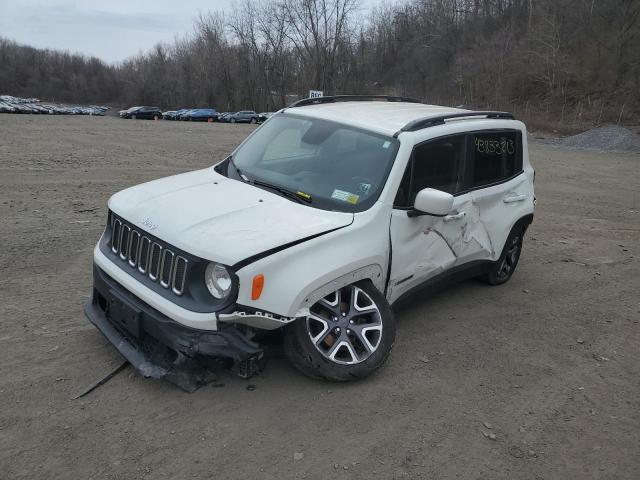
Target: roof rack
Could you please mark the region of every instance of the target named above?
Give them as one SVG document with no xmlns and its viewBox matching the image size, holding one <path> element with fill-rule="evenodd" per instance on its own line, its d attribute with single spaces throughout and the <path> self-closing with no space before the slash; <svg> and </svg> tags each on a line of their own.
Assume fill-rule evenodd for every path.
<svg viewBox="0 0 640 480">
<path fill-rule="evenodd" d="M 413 98 L 396 96 L 376 95 L 338 95 L 334 96 L 325 96 L 313 98 L 308 98 L 297 101 L 290 105 L 288 108 L 299 107 L 321 104 L 330 103 L 352 101 L 360 101 L 383 100 L 390 102 L 398 102 L 421 103 L 419 100 Z"/>
<path fill-rule="evenodd" d="M 468 111 L 470 112 L 458 113 L 454 113 L 414 120 L 410 122 L 406 125 L 393 136 L 397 138 L 398 135 L 403 132 L 411 132 L 431 127 L 445 124 L 446 120 L 455 119 L 461 119 L 471 117 L 484 117 L 488 119 L 504 119 L 515 120 L 513 113 L 498 111 Z"/>
</svg>

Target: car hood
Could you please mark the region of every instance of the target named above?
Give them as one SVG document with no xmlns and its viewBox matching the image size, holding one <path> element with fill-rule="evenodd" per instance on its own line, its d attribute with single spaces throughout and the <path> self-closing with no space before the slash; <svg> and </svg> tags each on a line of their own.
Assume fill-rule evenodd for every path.
<svg viewBox="0 0 640 480">
<path fill-rule="evenodd" d="M 274 193 L 220 175 L 212 167 L 153 181 L 124 190 L 111 197 L 109 207 L 113 212 L 147 232 L 193 255 L 228 265 L 233 265 L 252 256 L 351 224 L 353 220 L 353 213 L 325 211 L 291 201 Z"/>
</svg>

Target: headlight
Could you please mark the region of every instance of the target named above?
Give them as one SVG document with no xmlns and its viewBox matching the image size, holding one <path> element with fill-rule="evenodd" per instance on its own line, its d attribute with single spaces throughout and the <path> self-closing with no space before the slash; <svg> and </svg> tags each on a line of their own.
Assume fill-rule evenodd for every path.
<svg viewBox="0 0 640 480">
<path fill-rule="evenodd" d="M 212 296 L 218 299 L 224 299 L 230 294 L 232 287 L 232 277 L 224 266 L 216 263 L 209 263 L 205 272 L 205 283 Z"/>
</svg>

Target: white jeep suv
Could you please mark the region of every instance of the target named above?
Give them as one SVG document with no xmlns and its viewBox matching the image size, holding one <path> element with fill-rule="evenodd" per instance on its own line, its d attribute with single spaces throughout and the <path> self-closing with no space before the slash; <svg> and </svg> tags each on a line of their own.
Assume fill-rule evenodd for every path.
<svg viewBox="0 0 640 480">
<path fill-rule="evenodd" d="M 394 343 L 396 328 L 391 306 L 411 294 L 453 278 L 476 276 L 495 286 L 508 281 L 517 266 L 525 231 L 532 221 L 534 209 L 534 172 L 528 160 L 526 126 L 505 112 L 480 112 L 422 104 L 407 98 L 339 96 L 303 100 L 277 113 L 249 136 L 227 159 L 212 167 L 146 183 L 120 192 L 110 198 L 107 227 L 94 251 L 94 291 L 85 308 L 88 318 L 143 375 L 171 380 L 189 391 L 203 379 L 185 376 L 213 357 L 231 359 L 242 376 L 252 375 L 264 354 L 260 339 L 268 330 L 283 329 L 285 353 L 296 368 L 313 377 L 341 381 L 365 377 L 384 363 Z"/>
</svg>

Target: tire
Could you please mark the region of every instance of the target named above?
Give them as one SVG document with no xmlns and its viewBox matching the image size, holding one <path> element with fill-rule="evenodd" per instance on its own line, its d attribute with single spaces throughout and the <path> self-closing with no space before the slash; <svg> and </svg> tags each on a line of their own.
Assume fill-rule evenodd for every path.
<svg viewBox="0 0 640 480">
<path fill-rule="evenodd" d="M 320 300 L 310 308 L 311 315 L 297 319 L 284 330 L 284 353 L 293 366 L 307 376 L 318 379 L 340 382 L 357 380 L 367 377 L 384 364 L 394 344 L 396 332 L 395 318 L 386 298 L 373 285 L 370 281 L 362 281 L 342 288 Z"/>
<path fill-rule="evenodd" d="M 256 124 L 257 122 L 258 121 L 254 118 L 251 118 L 250 123 L 252 124 Z"/>
<path fill-rule="evenodd" d="M 500 256 L 487 273 L 479 278 L 489 285 L 500 285 L 506 283 L 512 276 L 517 266 L 522 251 L 523 241 L 525 230 L 521 225 L 516 225 L 509 234 L 502 252 Z"/>
<path fill-rule="evenodd" d="M 159 116 L 158 115 L 154 115 L 153 119 L 154 121 L 158 121 L 159 120 Z"/>
<path fill-rule="evenodd" d="M 131 115 L 131 119 L 136 120 L 137 116 L 136 118 L 136 115 Z"/>
<path fill-rule="evenodd" d="M 236 123 L 235 117 L 234 119 L 233 117 L 230 121 L 230 123 Z"/>
</svg>

